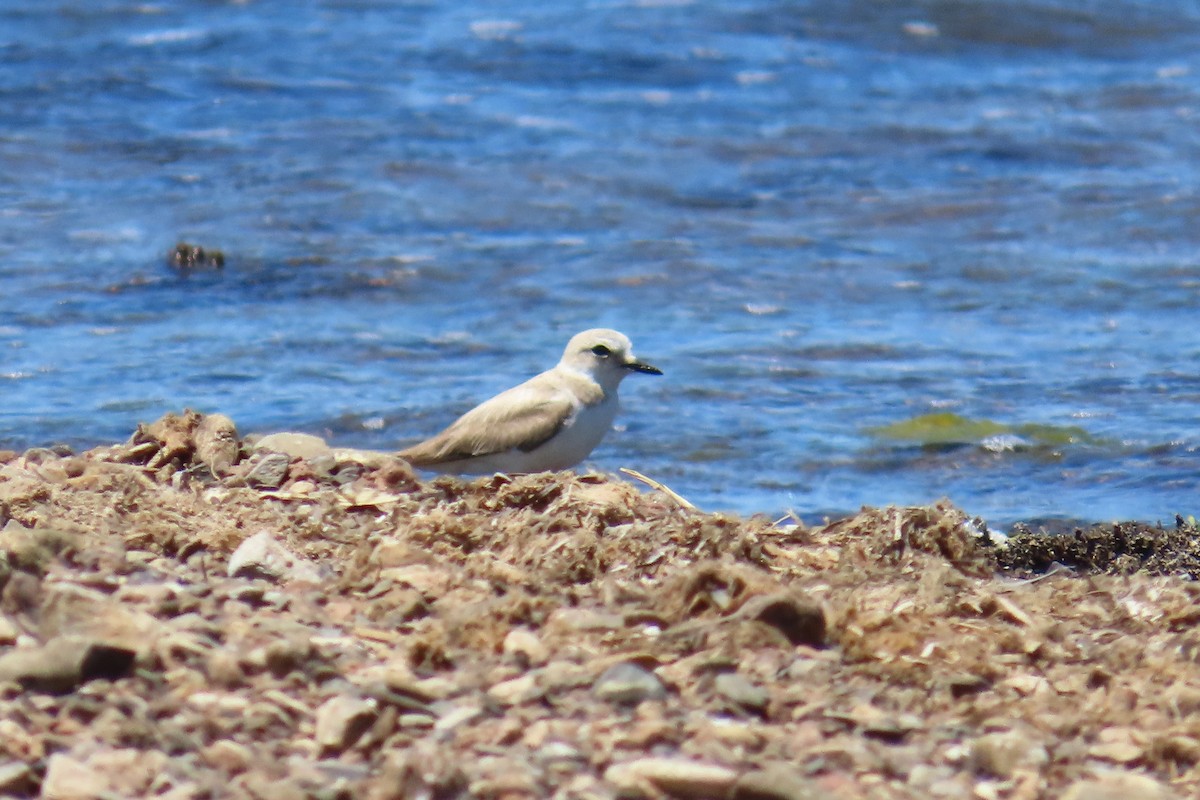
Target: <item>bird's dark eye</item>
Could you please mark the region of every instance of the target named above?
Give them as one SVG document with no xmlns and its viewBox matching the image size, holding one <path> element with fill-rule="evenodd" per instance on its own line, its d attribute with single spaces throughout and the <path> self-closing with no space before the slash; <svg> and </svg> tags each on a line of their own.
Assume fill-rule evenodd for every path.
<svg viewBox="0 0 1200 800">
<path fill-rule="evenodd" d="M 606 346 L 602 344 L 597 344 L 590 349 L 592 353 L 601 358 L 606 358 L 611 355 L 611 350 Z"/>
</svg>

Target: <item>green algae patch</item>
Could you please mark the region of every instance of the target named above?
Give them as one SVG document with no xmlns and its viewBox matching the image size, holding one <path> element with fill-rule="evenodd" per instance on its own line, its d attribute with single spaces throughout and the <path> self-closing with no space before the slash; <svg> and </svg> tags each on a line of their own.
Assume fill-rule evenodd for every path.
<svg viewBox="0 0 1200 800">
<path fill-rule="evenodd" d="M 922 415 L 882 426 L 868 428 L 867 432 L 876 438 L 900 442 L 909 442 L 925 446 L 960 445 L 976 445 L 998 437 L 1016 437 L 1025 446 L 1059 446 L 1071 444 L 1096 444 L 1098 440 L 1079 426 L 1058 426 L 1032 423 L 1011 425 L 987 419 L 974 419 L 949 412 L 939 412 Z"/>
</svg>

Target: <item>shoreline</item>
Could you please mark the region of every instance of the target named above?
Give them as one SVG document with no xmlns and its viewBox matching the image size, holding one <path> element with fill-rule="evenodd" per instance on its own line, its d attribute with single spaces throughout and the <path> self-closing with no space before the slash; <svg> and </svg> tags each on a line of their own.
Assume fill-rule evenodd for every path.
<svg viewBox="0 0 1200 800">
<path fill-rule="evenodd" d="M 777 527 L 768 520 L 689 511 L 668 495 L 607 476 L 566 474 L 421 481 L 404 463 L 383 455 L 325 448 L 313 437 L 279 433 L 250 450 L 225 417 L 183 414 L 140 427 L 129 442 L 66 456 L 40 450 L 0 459 L 0 793 L 13 796 L 314 797 L 543 797 L 924 798 L 1167 798 L 1200 792 L 1200 667 L 1195 584 L 1174 576 L 1195 573 L 1194 528 L 1122 523 L 1057 535 L 1017 534 L 1003 548 L 989 543 L 966 514 L 947 502 L 924 507 L 869 509 L 826 525 Z"/>
</svg>

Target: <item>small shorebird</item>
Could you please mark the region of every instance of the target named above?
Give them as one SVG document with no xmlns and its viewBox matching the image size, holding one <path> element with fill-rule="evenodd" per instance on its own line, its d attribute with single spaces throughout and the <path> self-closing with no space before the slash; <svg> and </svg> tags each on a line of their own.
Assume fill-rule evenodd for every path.
<svg viewBox="0 0 1200 800">
<path fill-rule="evenodd" d="M 592 329 L 576 334 L 569 342 L 557 366 L 499 394 L 467 412 L 442 432 L 397 454 L 416 467 L 443 473 L 471 474 L 540 472 L 569 469 L 585 459 L 610 429 L 618 407 L 617 388 L 624 377 L 632 372 L 661 375 L 661 370 L 635 358 L 628 337 L 612 329 Z"/>
</svg>

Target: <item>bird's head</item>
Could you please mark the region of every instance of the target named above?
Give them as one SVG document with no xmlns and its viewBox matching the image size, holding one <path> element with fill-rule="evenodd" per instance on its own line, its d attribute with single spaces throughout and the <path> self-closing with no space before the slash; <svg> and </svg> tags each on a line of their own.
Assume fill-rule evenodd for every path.
<svg viewBox="0 0 1200 800">
<path fill-rule="evenodd" d="M 662 370 L 635 358 L 630 340 L 622 333 L 609 329 L 590 329 L 576 335 L 569 341 L 560 363 L 590 376 L 603 386 L 615 388 L 625 376 L 632 372 L 655 375 L 662 375 Z"/>
</svg>

